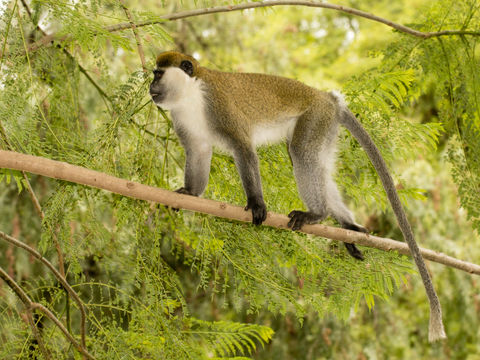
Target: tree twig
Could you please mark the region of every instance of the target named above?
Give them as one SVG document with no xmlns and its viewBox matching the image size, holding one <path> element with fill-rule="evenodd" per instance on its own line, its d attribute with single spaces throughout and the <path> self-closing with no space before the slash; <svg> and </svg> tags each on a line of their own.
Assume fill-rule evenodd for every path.
<svg viewBox="0 0 480 360">
<path fill-rule="evenodd" d="M 124 0 L 119 0 L 127 17 L 129 21 L 130 26 L 134 34 L 137 46 L 138 52 L 141 62 L 143 70 L 146 73 L 148 70 L 146 64 L 143 48 L 140 36 L 139 35 L 137 28 L 130 11 L 126 6 Z"/>
<path fill-rule="evenodd" d="M 69 51 L 63 48 L 63 52 L 73 61 L 75 62 L 79 69 L 84 75 L 87 79 L 97 90 L 103 98 L 111 102 L 111 100 L 104 90 L 99 86 L 93 78 L 89 75 L 87 71 L 75 58 Z M 43 34 L 44 38 L 48 38 L 49 36 L 39 25 L 39 24 L 34 22 L 31 10 L 25 1 L 26 0 L 21 0 L 22 4 L 26 11 L 30 19 L 35 27 L 35 29 Z"/>
<path fill-rule="evenodd" d="M 24 171 L 102 189 L 136 199 L 151 201 L 159 203 L 175 208 L 179 208 L 212 215 L 223 218 L 246 222 L 251 222 L 251 213 L 246 211 L 242 207 L 212 200 L 194 197 L 122 179 L 103 173 L 62 162 L 34 156 L 0 150 L 0 167 Z M 396 251 L 401 254 L 411 255 L 406 243 L 343 229 L 317 224 L 313 225 L 303 225 L 301 232 L 316 235 L 334 240 L 371 247 L 386 251 Z M 475 264 L 460 260 L 439 252 L 421 248 L 422 255 L 425 259 L 443 264 L 473 274 L 480 275 L 480 265 Z M 267 220 L 262 224 L 281 229 L 288 229 L 287 225 L 289 218 L 284 215 L 268 212 Z"/>
</svg>

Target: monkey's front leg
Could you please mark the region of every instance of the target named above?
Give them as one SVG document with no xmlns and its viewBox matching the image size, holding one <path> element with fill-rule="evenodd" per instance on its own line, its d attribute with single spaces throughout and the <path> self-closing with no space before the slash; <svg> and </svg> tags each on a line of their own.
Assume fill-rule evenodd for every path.
<svg viewBox="0 0 480 360">
<path fill-rule="evenodd" d="M 208 183 L 212 154 L 212 146 L 206 142 L 196 141 L 191 141 L 187 143 L 183 142 L 186 154 L 186 159 L 184 179 L 184 187 L 176 190 L 176 192 L 195 196 L 200 196 L 204 191 Z"/>
<path fill-rule="evenodd" d="M 234 153 L 234 160 L 242 181 L 243 187 L 247 197 L 247 203 L 245 210 L 251 210 L 252 214 L 252 221 L 254 225 L 260 225 L 266 218 L 267 212 L 263 197 L 259 167 L 257 154 L 253 149 L 246 147 L 239 147 Z"/>
</svg>

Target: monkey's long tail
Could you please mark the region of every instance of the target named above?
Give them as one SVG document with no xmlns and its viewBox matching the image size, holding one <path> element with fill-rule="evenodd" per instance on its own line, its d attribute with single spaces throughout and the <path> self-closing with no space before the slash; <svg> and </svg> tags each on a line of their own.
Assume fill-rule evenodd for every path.
<svg viewBox="0 0 480 360">
<path fill-rule="evenodd" d="M 429 300 L 430 306 L 429 341 L 432 342 L 446 338 L 442 318 L 442 313 L 441 306 L 430 277 L 411 228 L 401 203 L 392 178 L 389 172 L 386 164 L 380 152 L 370 136 L 346 105 L 341 94 L 332 92 L 340 105 L 341 113 L 339 122 L 353 135 L 368 155 L 380 178 L 397 219 L 399 226 L 408 245 L 419 271 Z"/>
</svg>

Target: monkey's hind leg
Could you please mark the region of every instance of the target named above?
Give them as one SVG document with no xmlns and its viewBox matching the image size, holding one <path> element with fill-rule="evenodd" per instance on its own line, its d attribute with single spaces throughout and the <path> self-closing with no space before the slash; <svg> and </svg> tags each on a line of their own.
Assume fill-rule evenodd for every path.
<svg viewBox="0 0 480 360">
<path fill-rule="evenodd" d="M 293 166 L 299 194 L 309 210 L 308 212 L 294 210 L 288 215 L 290 219 L 288 226 L 297 231 L 305 224 L 317 223 L 325 219 L 329 213 L 338 221 L 343 228 L 362 232 L 366 232 L 366 229 L 355 223 L 352 213 L 347 209 L 342 200 L 336 185 L 331 176 L 332 169 L 335 161 L 335 149 L 337 130 L 337 125 L 331 123 L 328 111 L 315 113 L 313 120 L 311 115 L 306 114 L 299 118 L 289 145 L 289 152 Z M 363 256 L 360 250 L 353 244 L 344 243 L 350 255 L 363 261 Z"/>
<path fill-rule="evenodd" d="M 294 210 L 288 215 L 290 219 L 288 225 L 293 231 L 298 230 L 305 224 L 310 224 L 319 222 L 323 220 L 327 217 L 326 198 L 325 193 L 326 185 L 324 177 L 322 174 L 324 170 L 320 156 L 319 148 L 322 141 L 321 136 L 327 132 L 323 128 L 326 124 L 314 120 L 311 113 L 307 113 L 298 118 L 292 137 L 288 143 L 288 149 L 293 168 L 299 194 L 308 209 L 307 212 L 298 210 Z"/>
<path fill-rule="evenodd" d="M 368 233 L 367 229 L 362 226 L 355 223 L 353 215 L 344 203 L 338 190 L 337 186 L 330 173 L 325 173 L 326 179 L 325 179 L 327 191 L 326 190 L 327 198 L 327 205 L 328 213 L 338 221 L 342 228 L 359 232 Z M 364 259 L 363 255 L 359 249 L 354 244 L 344 243 L 347 250 L 351 256 L 360 260 Z"/>
</svg>

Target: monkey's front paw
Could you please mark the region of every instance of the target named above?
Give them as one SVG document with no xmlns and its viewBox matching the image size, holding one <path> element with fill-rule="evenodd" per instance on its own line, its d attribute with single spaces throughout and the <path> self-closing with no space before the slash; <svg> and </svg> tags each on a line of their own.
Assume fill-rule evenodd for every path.
<svg viewBox="0 0 480 360">
<path fill-rule="evenodd" d="M 297 210 L 293 210 L 287 215 L 290 219 L 289 223 L 286 225 L 291 228 L 292 228 L 293 231 L 300 230 L 303 225 L 306 224 L 310 224 L 315 223 L 321 221 L 324 217 L 318 214 L 317 214 L 310 212 L 306 212 Z"/>
<path fill-rule="evenodd" d="M 255 199 L 249 199 L 245 208 L 246 211 L 250 209 L 251 209 L 252 215 L 252 221 L 254 225 L 260 225 L 266 219 L 267 213 L 266 206 L 264 202 L 263 201 L 259 201 Z"/>
</svg>

